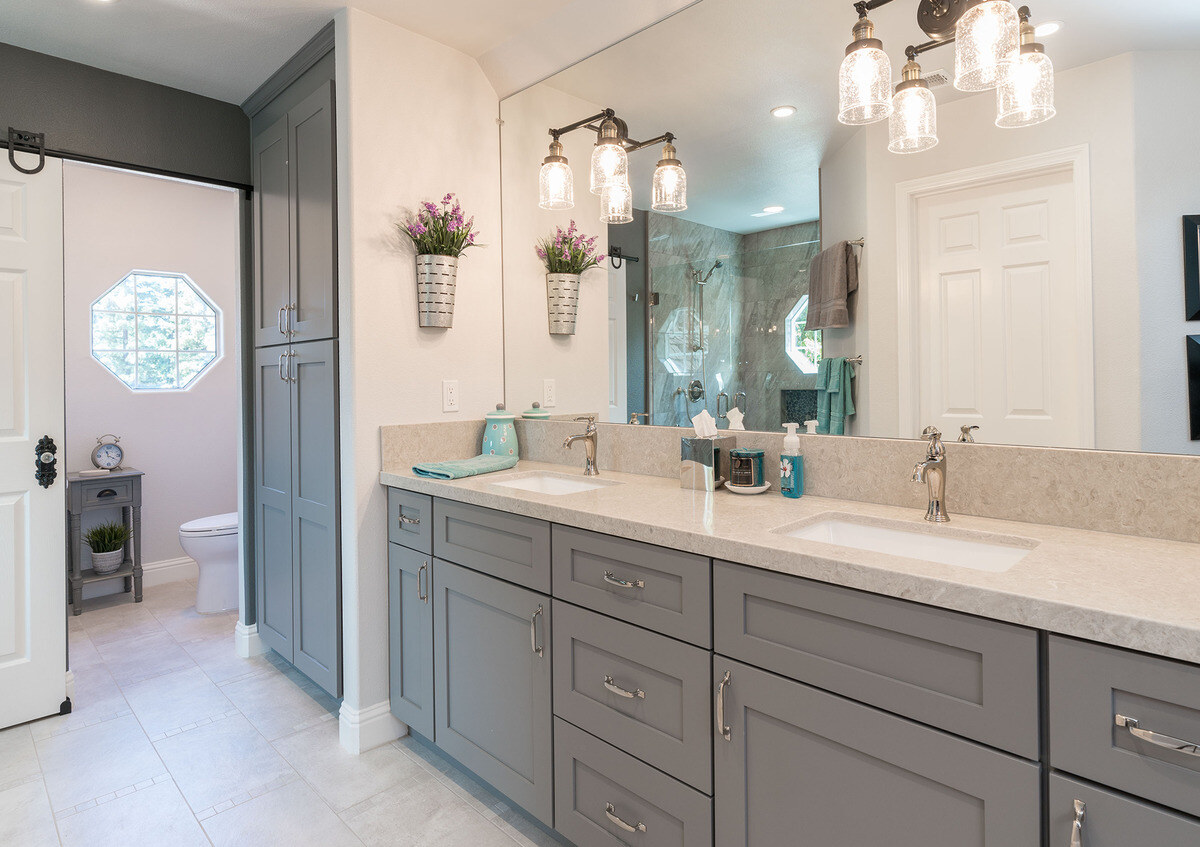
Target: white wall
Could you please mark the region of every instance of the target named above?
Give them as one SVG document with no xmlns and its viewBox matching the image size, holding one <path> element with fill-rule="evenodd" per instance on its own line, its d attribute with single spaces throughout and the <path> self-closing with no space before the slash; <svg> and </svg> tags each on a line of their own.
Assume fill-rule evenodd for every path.
<svg viewBox="0 0 1200 847">
<path fill-rule="evenodd" d="M 236 191 L 68 162 L 64 165 L 67 470 L 91 469 L 90 455 L 99 434 L 119 434 L 128 465 L 144 471 L 142 525 L 145 564 L 184 557 L 178 542 L 178 526 L 187 520 L 236 510 L 239 411 L 235 346 L 240 267 L 239 199 Z M 133 269 L 182 272 L 189 276 L 220 309 L 223 357 L 186 392 L 133 392 L 90 356 L 90 304 Z"/>
<path fill-rule="evenodd" d="M 474 59 L 361 11 L 349 8 L 336 17 L 337 107 L 339 158 L 339 276 L 344 693 L 342 744 L 351 750 L 378 745 L 401 729 L 387 717 L 388 677 L 386 491 L 379 483 L 381 425 L 477 417 L 503 399 L 503 354 L 498 107 L 497 96 Z M 417 328 L 414 260 L 410 246 L 396 238 L 392 222 L 423 200 L 438 198 L 455 191 L 469 214 L 474 214 L 484 248 L 470 250 L 460 263 L 454 328 L 447 330 Z M 441 412 L 441 379 L 459 380 L 461 412 L 447 415 Z M 371 729 L 355 730 L 356 719 L 376 718 Z"/>
<path fill-rule="evenodd" d="M 604 108 L 541 83 L 505 100 L 502 107 L 504 260 L 505 368 L 507 404 L 516 413 L 543 399 L 543 380 L 554 378 L 557 394 L 556 413 L 604 412 L 608 402 L 608 308 L 606 263 L 583 275 L 575 336 L 551 336 L 548 331 L 544 267 L 534 252 L 534 242 L 575 220 L 582 233 L 598 236 L 597 248 L 607 254 L 607 225 L 600 222 L 600 199 L 589 191 L 590 159 L 596 135 L 583 129 L 561 137 L 574 177 L 575 209 L 553 213 L 539 208 L 538 174 L 541 162 L 548 152 L 548 128 L 563 126 L 599 112 Z"/>
</svg>

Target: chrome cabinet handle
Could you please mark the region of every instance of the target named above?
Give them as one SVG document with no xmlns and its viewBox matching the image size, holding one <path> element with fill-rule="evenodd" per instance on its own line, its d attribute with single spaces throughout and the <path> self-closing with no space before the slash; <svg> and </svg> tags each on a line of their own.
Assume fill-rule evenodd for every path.
<svg viewBox="0 0 1200 847">
<path fill-rule="evenodd" d="M 608 584 L 623 588 L 632 589 L 645 589 L 645 580 L 637 579 L 630 581 L 616 577 L 612 571 L 605 571 L 603 577 L 604 581 Z"/>
<path fill-rule="evenodd" d="M 285 352 L 280 353 L 278 365 L 279 378 L 287 383 L 288 379 L 284 372 L 284 363 L 287 353 Z"/>
<path fill-rule="evenodd" d="M 725 690 L 727 686 L 731 685 L 731 673 L 726 671 L 723 678 L 719 683 L 717 689 L 716 720 L 718 733 L 727 741 L 731 741 L 731 727 L 725 723 Z"/>
<path fill-rule="evenodd" d="M 427 587 L 427 577 L 428 563 L 426 560 L 420 567 L 418 571 L 418 599 L 428 605 L 429 597 Z"/>
<path fill-rule="evenodd" d="M 398 518 L 400 525 L 411 525 L 413 526 L 420 525 L 422 519 L 409 517 L 400 512 Z"/>
<path fill-rule="evenodd" d="M 532 652 L 541 658 L 544 654 L 543 647 L 538 645 L 537 636 L 537 618 L 543 614 L 543 607 L 540 603 L 531 616 L 530 631 Z"/>
<path fill-rule="evenodd" d="M 286 337 L 288 334 L 284 326 L 284 318 L 287 307 L 285 306 L 279 309 L 277 321 L 277 327 L 281 335 Z"/>
<path fill-rule="evenodd" d="M 1076 799 L 1074 801 L 1074 816 L 1071 835 L 1070 847 L 1082 847 L 1083 843 L 1083 827 L 1086 807 L 1083 801 Z"/>
<path fill-rule="evenodd" d="M 287 354 L 288 360 L 287 370 L 288 376 L 288 381 L 291 383 L 298 383 L 298 377 L 293 374 L 292 360 L 298 355 L 294 349 L 289 349 Z"/>
<path fill-rule="evenodd" d="M 295 317 L 297 309 L 297 304 L 293 302 L 286 306 L 287 314 L 287 327 L 288 327 L 286 335 L 290 338 L 294 337 L 297 333 L 295 329 Z"/>
<path fill-rule="evenodd" d="M 645 692 L 639 688 L 631 691 L 615 684 L 613 677 L 610 675 L 606 675 L 603 681 L 604 687 L 611 692 L 621 697 L 628 699 L 645 699 Z"/>
<path fill-rule="evenodd" d="M 1134 736 L 1157 746 L 1190 755 L 1200 757 L 1200 744 L 1183 740 L 1141 728 L 1137 719 L 1118 714 L 1114 717 L 1116 726 L 1125 728 Z"/>
<path fill-rule="evenodd" d="M 645 833 L 647 829 L 644 823 L 639 822 L 635 825 L 629 824 L 617 815 L 613 804 L 606 802 L 605 807 L 605 814 L 611 822 L 626 832 L 633 833 L 638 832 Z"/>
</svg>

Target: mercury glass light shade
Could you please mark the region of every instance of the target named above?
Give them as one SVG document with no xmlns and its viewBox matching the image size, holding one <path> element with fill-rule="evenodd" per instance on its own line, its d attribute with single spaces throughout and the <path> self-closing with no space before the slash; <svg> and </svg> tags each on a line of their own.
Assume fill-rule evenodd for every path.
<svg viewBox="0 0 1200 847">
<path fill-rule="evenodd" d="M 599 195 L 608 184 L 615 182 L 628 182 L 628 156 L 619 136 L 616 122 L 607 118 L 601 125 L 599 136 L 592 154 L 590 188 L 591 193 Z"/>
<path fill-rule="evenodd" d="M 687 209 L 686 194 L 686 174 L 676 156 L 676 149 L 669 140 L 663 147 L 662 157 L 657 164 L 652 181 L 652 209 L 661 212 L 679 212 Z"/>
<path fill-rule="evenodd" d="M 916 153 L 931 149 L 938 144 L 936 129 L 936 104 L 934 96 L 926 84 L 919 76 L 919 68 L 914 61 L 905 67 L 905 80 L 898 85 L 893 101 L 894 111 L 890 118 L 890 139 L 888 148 L 891 152 L 905 154 Z"/>
<path fill-rule="evenodd" d="M 573 173 L 563 152 L 562 144 L 555 138 L 550 147 L 550 154 L 544 160 L 539 172 L 539 207 L 546 210 L 566 210 L 574 208 L 573 189 Z"/>
<path fill-rule="evenodd" d="M 612 182 L 601 191 L 601 222 L 609 224 L 625 224 L 633 221 L 632 194 L 631 189 L 627 181 Z"/>
<path fill-rule="evenodd" d="M 888 118 L 892 111 L 891 68 L 890 59 L 882 48 L 882 42 L 873 37 L 873 24 L 864 17 L 854 27 L 854 41 L 848 46 L 839 74 L 839 122 L 850 125 L 860 125 L 873 123 Z"/>
<path fill-rule="evenodd" d="M 1026 45 L 1022 50 L 1020 57 L 1011 67 L 1006 80 L 997 87 L 997 111 L 996 126 L 1003 128 L 1018 128 L 1032 126 L 1051 119 L 1056 113 L 1054 102 L 1054 78 L 1052 61 L 1038 49 L 1029 49 L 1035 45 Z"/>
<path fill-rule="evenodd" d="M 964 13 L 956 27 L 955 58 L 955 87 L 963 91 L 983 91 L 996 87 L 1003 79 L 1009 65 L 1018 57 L 1020 46 L 1020 24 L 1018 11 L 1009 0 L 985 0 Z"/>
</svg>

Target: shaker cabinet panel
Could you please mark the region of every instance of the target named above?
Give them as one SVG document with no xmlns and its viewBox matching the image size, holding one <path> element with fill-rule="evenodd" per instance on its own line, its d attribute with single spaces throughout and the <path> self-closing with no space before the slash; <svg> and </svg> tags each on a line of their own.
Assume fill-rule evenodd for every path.
<svg viewBox="0 0 1200 847">
<path fill-rule="evenodd" d="M 291 434 L 291 388 L 284 376 L 285 350 L 278 347 L 255 350 L 254 398 L 255 516 L 254 520 L 257 606 L 257 626 L 264 643 L 289 661 L 293 660 L 294 603 L 292 555 L 292 481 L 290 444 Z"/>
<path fill-rule="evenodd" d="M 291 302 L 291 229 L 288 122 L 285 115 L 257 136 L 253 142 L 254 265 L 253 282 L 254 343 L 256 347 L 284 344 L 288 343 L 286 306 Z"/>
<path fill-rule="evenodd" d="M 432 740 L 434 736 L 433 628 L 432 577 L 431 559 L 428 555 L 393 543 L 389 545 L 389 658 L 390 704 L 392 713 L 413 731 Z"/>
<path fill-rule="evenodd" d="M 438 557 L 544 593 L 550 593 L 550 525 L 541 520 L 443 499 L 435 499 L 434 504 L 433 546 Z"/>
<path fill-rule="evenodd" d="M 1200 820 L 1173 813 L 1162 808 L 1138 801 L 1134 798 L 1055 773 L 1050 778 L 1048 823 L 1051 843 L 1054 847 L 1079 844 L 1085 847 L 1196 847 L 1200 842 Z M 1078 842 L 1071 839 L 1076 833 L 1079 837 Z"/>
<path fill-rule="evenodd" d="M 422 494 L 395 488 L 388 488 L 388 541 L 428 554 L 432 554 L 432 526 L 433 522 L 432 499 L 429 495 Z"/>
<path fill-rule="evenodd" d="M 288 112 L 288 143 L 291 226 L 292 237 L 291 254 L 292 279 L 290 303 L 294 306 L 291 317 L 294 342 L 303 342 L 328 338 L 337 336 L 336 317 L 337 243 L 333 85 L 331 80 Z"/>
</svg>

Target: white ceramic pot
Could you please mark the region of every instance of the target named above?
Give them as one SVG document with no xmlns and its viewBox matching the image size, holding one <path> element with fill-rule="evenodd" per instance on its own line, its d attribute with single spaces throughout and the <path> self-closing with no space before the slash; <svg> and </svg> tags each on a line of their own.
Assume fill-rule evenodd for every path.
<svg viewBox="0 0 1200 847">
<path fill-rule="evenodd" d="M 549 330 L 551 335 L 575 335 L 580 288 L 580 274 L 547 273 L 546 277 Z"/>
<path fill-rule="evenodd" d="M 109 574 L 115 572 L 121 567 L 124 557 L 124 549 L 114 551 L 101 553 L 92 552 L 91 556 L 93 569 L 96 574 Z"/>
<path fill-rule="evenodd" d="M 457 257 L 439 255 L 421 254 L 416 257 L 416 261 L 419 327 L 452 328 L 456 286 Z"/>
</svg>

